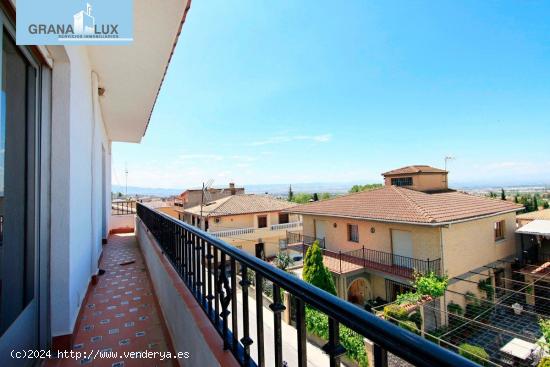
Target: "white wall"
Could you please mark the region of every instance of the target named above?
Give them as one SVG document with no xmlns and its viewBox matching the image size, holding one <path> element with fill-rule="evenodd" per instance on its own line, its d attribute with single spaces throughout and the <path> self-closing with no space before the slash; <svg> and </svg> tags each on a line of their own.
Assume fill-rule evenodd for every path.
<svg viewBox="0 0 550 367">
<path fill-rule="evenodd" d="M 110 194 L 110 146 L 104 126 L 99 105 L 94 108 L 94 96 L 97 103 L 97 77 L 92 73 L 86 47 L 60 47 L 48 48 L 54 59 L 52 97 L 52 223 L 51 276 L 52 311 L 51 324 L 53 336 L 69 334 L 73 332 L 73 327 L 88 286 L 91 276 L 97 272 L 97 263 L 101 250 L 103 212 L 102 208 L 103 203 L 102 166 L 102 146 L 106 152 L 106 189 Z"/>
</svg>

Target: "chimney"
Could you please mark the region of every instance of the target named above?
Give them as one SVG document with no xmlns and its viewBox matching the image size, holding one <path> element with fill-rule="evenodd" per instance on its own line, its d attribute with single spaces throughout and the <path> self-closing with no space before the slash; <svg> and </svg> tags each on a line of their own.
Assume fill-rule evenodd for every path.
<svg viewBox="0 0 550 367">
<path fill-rule="evenodd" d="M 231 195 L 236 195 L 235 183 L 231 182 L 230 184 L 229 182 L 229 186 Z"/>
</svg>

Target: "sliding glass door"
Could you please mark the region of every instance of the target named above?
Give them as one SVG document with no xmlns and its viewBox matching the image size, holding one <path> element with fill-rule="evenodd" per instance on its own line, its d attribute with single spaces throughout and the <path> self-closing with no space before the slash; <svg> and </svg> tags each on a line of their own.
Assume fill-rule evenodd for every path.
<svg viewBox="0 0 550 367">
<path fill-rule="evenodd" d="M 38 285 L 39 281 L 38 254 L 38 215 L 37 206 L 39 177 L 37 167 L 39 160 L 38 150 L 39 124 L 39 87 L 40 69 L 26 49 L 15 46 L 13 28 L 3 13 L 0 25 L 2 32 L 0 39 L 1 56 L 0 65 L 1 89 L 0 112 L 0 357 L 3 366 L 24 366 L 33 362 L 32 360 L 18 360 L 9 357 L 12 350 L 36 349 L 39 344 L 38 339 L 39 322 L 38 311 Z"/>
</svg>

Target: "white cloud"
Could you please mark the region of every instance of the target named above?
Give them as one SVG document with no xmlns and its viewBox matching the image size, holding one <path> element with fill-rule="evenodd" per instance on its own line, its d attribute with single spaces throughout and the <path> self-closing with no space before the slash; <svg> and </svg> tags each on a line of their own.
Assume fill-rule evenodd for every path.
<svg viewBox="0 0 550 367">
<path fill-rule="evenodd" d="M 330 141 L 332 138 L 332 134 L 323 134 L 319 135 L 306 135 L 284 136 L 276 136 L 263 140 L 256 141 L 247 145 L 254 146 L 261 146 L 265 145 L 286 143 L 290 142 L 299 141 L 310 141 L 318 143 L 322 143 Z"/>
</svg>

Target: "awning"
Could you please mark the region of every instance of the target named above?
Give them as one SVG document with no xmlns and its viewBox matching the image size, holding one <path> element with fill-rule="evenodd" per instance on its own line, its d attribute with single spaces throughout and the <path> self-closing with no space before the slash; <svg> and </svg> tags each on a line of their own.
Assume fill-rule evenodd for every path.
<svg viewBox="0 0 550 367">
<path fill-rule="evenodd" d="M 550 220 L 535 220 L 527 224 L 516 230 L 516 233 L 520 234 L 524 234 L 537 235 L 546 236 L 550 237 Z"/>
</svg>

